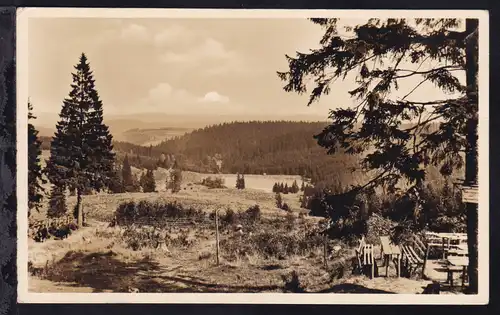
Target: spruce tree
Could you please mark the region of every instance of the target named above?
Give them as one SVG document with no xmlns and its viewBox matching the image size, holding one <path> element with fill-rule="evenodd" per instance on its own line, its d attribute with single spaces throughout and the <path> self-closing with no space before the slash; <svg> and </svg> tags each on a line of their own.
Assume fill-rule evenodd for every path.
<svg viewBox="0 0 500 315">
<path fill-rule="evenodd" d="M 170 171 L 170 175 L 168 179 L 167 180 L 167 190 L 170 189 L 172 193 L 176 193 L 180 191 L 181 190 L 182 176 L 182 172 L 176 160 L 175 160 L 173 164 L 172 168 Z"/>
<path fill-rule="evenodd" d="M 289 188 L 287 183 L 286 182 L 283 190 L 284 195 L 285 194 L 288 194 L 289 192 Z"/>
<path fill-rule="evenodd" d="M 274 183 L 272 190 L 273 193 L 277 193 L 279 190 L 278 183 Z"/>
<path fill-rule="evenodd" d="M 122 168 L 122 175 L 123 185 L 125 192 L 135 192 L 136 190 L 136 185 L 129 160 L 128 155 L 126 155 L 123 161 Z"/>
<path fill-rule="evenodd" d="M 237 173 L 236 183 L 235 188 L 240 189 L 241 182 L 241 178 L 240 173 Z"/>
<path fill-rule="evenodd" d="M 156 184 L 154 176 L 154 173 L 152 169 L 148 169 L 144 175 L 142 187 L 143 187 L 143 192 L 155 192 L 156 190 Z"/>
<path fill-rule="evenodd" d="M 125 192 L 122 174 L 122 170 L 118 167 L 115 166 L 114 169 L 112 178 L 109 189 L 111 193 L 123 193 Z"/>
<path fill-rule="evenodd" d="M 294 182 L 293 182 L 291 191 L 292 193 L 296 193 L 300 190 L 299 189 L 298 185 L 295 179 Z"/>
<path fill-rule="evenodd" d="M 52 184 L 49 200 L 49 206 L 47 212 L 47 217 L 52 218 L 56 218 L 63 217 L 67 212 L 67 207 L 65 194 L 63 188 Z"/>
<path fill-rule="evenodd" d="M 244 174 L 242 174 L 240 180 L 240 189 L 245 189 L 246 185 L 245 187 L 245 181 Z"/>
<path fill-rule="evenodd" d="M 68 188 L 76 191 L 77 199 L 75 210 L 79 227 L 83 226 L 82 194 L 91 189 L 99 191 L 108 186 L 112 174 L 113 156 L 111 143 L 112 139 L 107 127 L 102 121 L 103 112 L 102 105 L 95 87 L 95 81 L 85 54 L 81 54 L 79 63 L 75 67 L 76 73 L 72 73 L 73 81 L 69 95 L 63 102 L 59 120 L 56 127 L 56 131 L 51 143 L 51 156 L 47 162 L 46 173 L 51 183 L 61 188 Z"/>
<path fill-rule="evenodd" d="M 145 192 L 146 192 L 147 188 L 146 187 L 147 185 L 146 180 L 147 182 L 146 177 L 147 170 L 146 172 L 142 172 L 141 175 L 140 180 L 139 178 L 139 183 L 142 188 L 142 191 Z"/>
<path fill-rule="evenodd" d="M 302 193 L 305 189 L 305 185 L 303 180 L 300 188 L 300 190 Z"/>
<path fill-rule="evenodd" d="M 112 138 L 108 126 L 103 123 L 103 111 L 102 102 L 99 98 L 94 86 L 94 82 L 89 69 L 90 75 L 89 79 L 88 93 L 92 106 L 92 110 L 88 113 L 87 128 L 87 145 L 89 149 L 89 155 L 90 161 L 87 173 L 91 174 L 91 181 L 92 185 L 89 187 L 97 191 L 101 191 L 109 187 L 111 179 L 113 175 L 113 170 L 115 155 L 113 151 Z"/>
<path fill-rule="evenodd" d="M 40 204 L 43 198 L 43 194 L 44 190 L 41 184 L 47 182 L 43 178 L 42 168 L 40 163 L 41 149 L 41 142 L 38 137 L 38 132 L 32 123 L 28 123 L 28 208 L 29 210 L 28 215 L 30 214 L 30 210 L 34 209 L 39 210 Z M 32 104 L 28 100 L 28 121 L 37 118 L 32 113 Z"/>
</svg>

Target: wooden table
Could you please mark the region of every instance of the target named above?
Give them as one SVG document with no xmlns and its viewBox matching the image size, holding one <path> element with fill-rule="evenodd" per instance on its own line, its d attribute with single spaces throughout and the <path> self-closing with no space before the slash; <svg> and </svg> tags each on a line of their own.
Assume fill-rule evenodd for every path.
<svg viewBox="0 0 500 315">
<path fill-rule="evenodd" d="M 400 277 L 400 269 L 401 255 L 401 251 L 398 245 L 393 244 L 390 240 L 389 236 L 380 236 L 381 248 L 381 253 L 383 257 L 383 264 L 386 268 L 386 277 L 388 276 L 388 272 L 389 266 L 390 261 L 395 259 L 396 269 L 397 273 L 397 277 Z"/>
<path fill-rule="evenodd" d="M 429 242 L 429 246 L 436 247 L 441 247 L 443 255 L 443 259 L 446 259 L 448 253 L 451 248 L 455 247 L 459 247 L 467 243 L 467 233 L 443 233 L 427 232 L 426 235 L 430 241 Z"/>
<path fill-rule="evenodd" d="M 468 256 L 468 248 L 466 244 L 459 244 L 461 245 L 456 245 L 452 246 L 452 248 L 448 250 L 448 255 L 453 256 Z"/>
<path fill-rule="evenodd" d="M 448 275 L 447 279 L 450 284 L 451 287 L 453 287 L 453 273 L 456 272 L 462 272 L 462 288 L 465 284 L 465 282 L 467 271 L 467 267 L 469 262 L 468 257 L 462 256 L 455 256 L 453 257 L 449 257 L 447 260 L 449 266 L 448 269 Z"/>
</svg>

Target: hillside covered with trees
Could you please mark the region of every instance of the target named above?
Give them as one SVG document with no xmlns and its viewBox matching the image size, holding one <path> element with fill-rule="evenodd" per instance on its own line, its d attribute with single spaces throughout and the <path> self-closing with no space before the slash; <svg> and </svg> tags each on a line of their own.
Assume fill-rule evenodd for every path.
<svg viewBox="0 0 500 315">
<path fill-rule="evenodd" d="M 276 174 L 291 175 L 301 175 L 311 179 L 313 183 L 346 182 L 352 179 L 352 170 L 357 164 L 357 157 L 340 153 L 333 155 L 327 155 L 326 150 L 318 146 L 313 136 L 321 132 L 326 123 L 318 122 L 264 121 L 252 121 L 250 122 L 233 122 L 205 127 L 175 138 L 163 141 L 158 146 L 141 146 L 126 142 L 114 141 L 113 145 L 117 162 L 121 164 L 126 154 L 131 165 L 138 168 L 170 167 L 176 159 L 184 170 L 208 173 Z M 42 149 L 48 149 L 49 141 L 43 137 Z"/>
<path fill-rule="evenodd" d="M 351 170 L 356 164 L 357 158 L 340 153 L 333 155 L 327 155 L 325 150 L 318 146 L 313 136 L 319 133 L 325 127 L 325 123 L 319 122 L 260 121 L 242 122 L 225 123 L 196 130 L 186 135 L 165 141 L 156 146 L 151 148 L 152 152 L 160 152 L 175 155 L 185 169 L 203 172 L 212 172 L 254 174 L 273 174 L 300 175 L 310 178 L 316 183 L 333 177 L 338 178 L 347 172 L 351 175 Z"/>
</svg>

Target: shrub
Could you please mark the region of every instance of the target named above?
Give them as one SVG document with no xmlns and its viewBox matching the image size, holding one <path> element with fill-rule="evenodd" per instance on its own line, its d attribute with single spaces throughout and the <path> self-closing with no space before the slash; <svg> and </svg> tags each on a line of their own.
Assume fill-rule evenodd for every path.
<svg viewBox="0 0 500 315">
<path fill-rule="evenodd" d="M 261 211 L 259 205 L 255 205 L 251 207 L 250 207 L 244 212 L 244 216 L 246 220 L 250 223 L 254 223 L 255 222 L 260 221 L 261 217 Z"/>
<path fill-rule="evenodd" d="M 282 217 L 272 222 L 267 222 L 270 224 L 264 229 L 254 230 L 250 236 L 249 234 L 242 238 L 226 238 L 220 241 L 220 245 L 228 261 L 237 257 L 244 257 L 248 255 L 259 255 L 266 259 L 284 259 L 293 255 L 306 255 L 312 251 L 314 251 L 323 246 L 323 238 L 316 228 L 312 228 L 304 227 L 304 231 L 299 232 L 295 230 L 294 232 L 290 233 L 291 229 L 287 227 L 286 222 Z"/>
<path fill-rule="evenodd" d="M 283 203 L 282 207 L 280 208 L 283 210 L 288 211 L 286 212 L 291 212 L 292 210 L 291 208 L 287 203 Z"/>
<path fill-rule="evenodd" d="M 201 184 L 211 189 L 217 189 L 228 188 L 224 185 L 225 183 L 225 182 L 223 178 L 219 177 L 214 178 L 208 177 L 202 180 Z"/>
<path fill-rule="evenodd" d="M 203 220 L 205 217 L 204 211 L 190 207 L 186 208 L 175 202 L 164 203 L 156 202 L 143 201 L 137 203 L 133 201 L 121 203 L 115 212 L 114 222 L 118 225 L 128 225 L 137 222 L 148 224 L 161 224 L 162 220 L 169 219 L 178 219 L 183 218 L 198 221 Z"/>
<path fill-rule="evenodd" d="M 238 219 L 236 213 L 231 209 L 227 209 L 225 213 L 220 219 L 221 219 L 221 223 L 225 225 L 231 225 L 236 223 Z"/>
<path fill-rule="evenodd" d="M 282 194 L 278 192 L 275 196 L 276 203 L 276 207 L 280 209 L 282 208 L 283 204 L 283 200 L 281 195 Z"/>
</svg>

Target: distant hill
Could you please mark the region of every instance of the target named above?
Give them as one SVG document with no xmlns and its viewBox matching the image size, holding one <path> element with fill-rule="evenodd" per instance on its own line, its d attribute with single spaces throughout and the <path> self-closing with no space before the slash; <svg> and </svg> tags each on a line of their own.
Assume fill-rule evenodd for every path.
<svg viewBox="0 0 500 315">
<path fill-rule="evenodd" d="M 173 155 L 181 164 L 183 168 L 197 172 L 211 172 L 255 174 L 265 174 L 300 175 L 311 178 L 316 182 L 332 180 L 350 181 L 353 176 L 350 171 L 357 163 L 357 157 L 341 154 L 327 155 L 326 150 L 319 147 L 313 135 L 318 134 L 327 124 L 322 122 L 258 121 L 250 122 L 236 122 L 219 124 L 198 129 L 179 137 L 167 140 L 151 148 L 151 154 L 160 154 Z"/>
<path fill-rule="evenodd" d="M 326 127 L 326 123 L 318 122 L 264 121 L 223 123 L 194 130 L 185 134 L 163 141 L 156 145 L 145 146 L 123 141 L 113 141 L 114 149 L 119 164 L 127 154 L 131 165 L 141 168 L 146 167 L 157 167 L 160 159 L 165 160 L 163 167 L 168 167 L 175 160 L 179 162 L 184 170 L 203 173 L 232 173 L 282 175 L 300 175 L 310 178 L 317 183 L 327 181 L 338 181 L 348 184 L 355 177 L 350 170 L 357 164 L 357 157 L 341 154 L 327 155 L 326 150 L 319 146 L 313 136 Z M 185 131 L 177 128 L 153 129 L 156 135 L 160 129 L 168 133 Z M 148 134 L 146 130 L 129 130 L 128 133 Z M 45 138 L 44 149 L 48 149 L 49 138 Z"/>
<path fill-rule="evenodd" d="M 123 128 L 112 127 L 115 125 L 110 125 L 110 130 L 113 136 L 114 140 L 124 142 L 134 143 L 133 144 L 146 146 L 158 144 L 166 139 L 182 135 L 193 130 L 194 128 L 173 127 L 151 128 L 137 128 L 122 130 Z M 40 136 L 43 137 L 51 137 L 54 135 L 55 129 L 36 126 Z"/>
<path fill-rule="evenodd" d="M 167 139 L 184 135 L 184 134 L 193 130 L 193 128 L 169 127 L 167 128 L 148 129 L 144 129 L 136 128 L 127 130 L 118 135 L 114 134 L 115 140 L 127 142 L 135 144 L 147 146 L 152 145 L 156 145 Z"/>
</svg>

